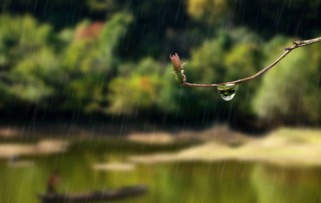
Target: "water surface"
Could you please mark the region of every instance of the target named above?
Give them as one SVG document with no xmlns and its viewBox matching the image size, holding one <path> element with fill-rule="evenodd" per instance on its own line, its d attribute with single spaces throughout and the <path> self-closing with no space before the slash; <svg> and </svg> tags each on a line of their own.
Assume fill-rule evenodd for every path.
<svg viewBox="0 0 321 203">
<path fill-rule="evenodd" d="M 133 154 L 152 153 L 153 149 L 145 145 L 133 145 L 123 142 L 112 143 L 106 141 L 102 142 L 79 142 L 73 145 L 67 153 L 46 156 L 24 157 L 22 161 L 9 162 L 5 160 L 0 162 L 0 202 L 9 203 L 38 203 L 37 194 L 44 193 L 48 177 L 53 170 L 58 169 L 63 182 L 59 186 L 58 190 L 63 193 L 82 192 L 116 188 L 128 185 L 145 184 L 150 189 L 146 195 L 116 202 L 123 203 L 131 202 L 136 203 L 166 203 L 171 202 L 196 203 L 208 203 L 212 202 L 223 203 L 272 203 L 284 203 L 321 202 L 321 169 L 316 167 L 286 168 L 260 163 L 227 162 L 223 161 L 210 163 L 204 162 L 183 162 L 148 164 L 137 164 L 133 170 L 121 171 L 114 171 L 94 170 L 93 165 L 99 163 L 127 162 L 127 155 Z M 176 150 L 176 146 L 168 148 L 159 148 L 155 151 Z"/>
</svg>

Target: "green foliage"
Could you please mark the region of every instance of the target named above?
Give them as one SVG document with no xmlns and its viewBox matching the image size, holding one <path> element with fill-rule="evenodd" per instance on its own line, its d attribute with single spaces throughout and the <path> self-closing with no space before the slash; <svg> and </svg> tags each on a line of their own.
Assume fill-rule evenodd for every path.
<svg viewBox="0 0 321 203">
<path fill-rule="evenodd" d="M 77 4 L 61 0 L 51 2 L 32 0 L 27 1 L 17 0 L 0 4 L 0 9 L 5 12 L 0 15 L 0 109 L 13 109 L 29 105 L 37 105 L 47 111 L 50 103 L 55 103 L 54 111 L 76 111 L 89 113 L 102 112 L 111 115 L 117 114 L 134 115 L 141 113 L 158 113 L 157 115 L 169 114 L 182 117 L 196 117 L 205 113 L 220 117 L 230 117 L 231 112 L 242 116 L 257 115 L 261 117 L 294 123 L 304 120 L 311 123 L 317 123 L 321 121 L 319 102 L 321 98 L 320 72 L 321 57 L 319 45 L 297 49 L 263 77 L 240 85 L 233 101 L 225 102 L 221 99 L 215 88 L 203 89 L 190 89 L 179 86 L 168 63 L 168 55 L 176 52 L 188 60 L 185 71 L 188 81 L 199 83 L 218 83 L 237 79 L 251 75 L 273 61 L 282 52 L 282 48 L 292 44 L 287 37 L 279 37 L 283 34 L 294 33 L 301 37 L 313 33 L 320 33 L 318 12 L 321 6 L 321 0 L 309 2 L 300 0 L 283 2 L 260 0 L 253 1 L 193 0 L 182 1 L 178 0 L 143 0 L 138 3 L 128 0 L 79 0 Z M 275 35 L 273 40 L 266 44 L 261 42 Z M 24 16 L 15 15 L 26 12 L 31 14 Z M 11 105 L 12 101 L 16 101 L 16 107 Z"/>
<path fill-rule="evenodd" d="M 83 72 L 94 71 L 92 70 L 101 71 L 106 71 L 104 72 L 112 71 L 113 66 L 115 66 L 117 62 L 117 58 L 114 57 L 114 52 L 125 33 L 126 33 L 128 25 L 131 23 L 132 19 L 131 15 L 123 13 L 119 13 L 114 16 L 108 21 L 104 25 L 98 37 L 86 38 L 77 40 L 74 40 L 66 50 L 65 65 L 66 69 L 71 70 Z M 85 22 L 78 27 L 85 28 L 89 25 Z"/>
<path fill-rule="evenodd" d="M 131 15 L 123 13 L 119 13 L 114 16 L 104 24 L 102 29 L 97 37 L 93 37 L 76 39 L 66 48 L 65 57 L 63 62 L 65 71 L 65 92 L 63 97 L 67 98 L 64 108 L 70 109 L 77 108 L 83 109 L 87 112 L 101 111 L 105 107 L 107 99 L 106 92 L 109 80 L 115 74 L 119 59 L 115 56 L 114 52 L 120 41 L 126 32 L 129 24 L 131 23 L 132 19 Z M 78 29 L 86 29 L 89 23 L 85 22 L 79 26 Z"/>
<path fill-rule="evenodd" d="M 222 34 L 213 40 L 205 42 L 201 47 L 193 52 L 192 59 L 190 66 L 187 66 L 186 74 L 189 81 L 199 83 L 217 83 L 239 79 L 240 78 L 249 76 L 255 73 L 261 68 L 262 54 L 259 48 L 260 41 L 257 36 L 244 30 L 236 30 L 228 34 Z M 246 115 L 252 114 L 251 104 L 249 104 L 257 88 L 259 81 L 251 81 L 251 83 L 243 84 L 238 88 L 238 91 L 235 97 L 236 107 L 241 114 Z M 218 94 L 212 94 L 208 95 L 207 91 L 199 90 L 198 91 L 201 100 L 206 98 L 218 102 L 218 108 L 223 109 L 227 109 L 231 107 L 227 104 L 222 102 Z M 204 108 L 208 105 L 204 104 Z"/>
<path fill-rule="evenodd" d="M 49 40 L 52 34 L 51 26 L 47 25 L 39 25 L 36 20 L 29 16 L 21 17 L 14 17 L 7 15 L 2 15 L 0 18 L 0 67 L 3 71 L 3 80 L 0 81 L 2 87 L 5 95 L 11 99 L 16 98 L 24 102 L 38 103 L 43 99 L 53 94 L 54 90 L 48 83 L 53 80 L 52 76 L 60 77 L 56 73 L 58 67 L 55 54 L 51 51 Z"/>
<path fill-rule="evenodd" d="M 320 49 L 320 45 L 316 46 L 308 47 L 305 50 L 303 49 L 296 50 L 283 61 L 280 63 L 264 77 L 262 86 L 260 88 L 254 100 L 254 107 L 258 115 L 267 119 L 272 119 L 277 122 L 298 123 L 303 122 L 316 122 L 320 120 L 320 116 L 318 112 L 320 111 L 319 105 L 320 95 L 320 78 L 319 74 L 320 70 L 320 63 L 315 62 L 320 60 L 320 54 L 315 50 Z M 275 41 L 280 41 L 280 39 L 275 39 L 270 44 L 275 44 Z"/>
<path fill-rule="evenodd" d="M 191 98 L 190 93 L 194 90 L 192 89 L 187 89 L 182 87 L 178 85 L 177 81 L 174 78 L 174 74 L 171 66 L 170 65 L 166 67 L 166 71 L 162 78 L 163 84 L 162 82 L 162 87 L 158 96 L 157 103 L 157 104 L 162 111 L 169 114 L 184 115 L 189 114 L 191 110 L 193 110 L 196 108 L 189 108 L 193 105 L 195 105 L 195 99 Z"/>
<path fill-rule="evenodd" d="M 8 68 L 14 66 L 18 60 L 30 54 L 31 55 L 38 51 L 44 47 L 49 43 L 49 39 L 52 33 L 51 27 L 48 25 L 39 25 L 34 18 L 29 16 L 21 17 L 14 17 L 7 15 L 1 15 L 0 18 L 0 66 L 4 68 Z"/>
<path fill-rule="evenodd" d="M 136 68 L 135 64 L 130 65 L 130 70 L 127 65 L 122 75 L 115 78 L 111 81 L 109 85 L 109 89 L 108 100 L 110 105 L 107 111 L 113 114 L 120 114 L 131 115 L 136 114 L 141 111 L 153 110 L 158 99 L 158 95 L 161 82 L 159 74 L 161 71 L 161 66 L 153 60 L 147 58 L 139 63 Z"/>
<path fill-rule="evenodd" d="M 251 43 L 240 43 L 234 45 L 232 50 L 228 53 L 225 59 L 225 63 L 227 71 L 225 81 L 229 81 L 247 77 L 256 73 L 261 68 L 262 54 L 257 44 Z M 235 99 L 237 103 L 237 108 L 239 112 L 245 115 L 252 115 L 253 113 L 251 102 L 256 92 L 260 82 L 260 80 L 253 80 L 253 81 L 243 84 L 242 83 L 238 89 Z"/>
<path fill-rule="evenodd" d="M 17 98 L 27 102 L 35 103 L 39 103 L 46 98 L 53 95 L 56 92 L 52 84 L 56 84 L 61 78 L 62 74 L 61 74 L 59 69 L 59 65 L 56 60 L 55 55 L 49 50 L 43 49 L 33 55 L 23 59 L 12 69 L 8 75 L 11 80 L 12 84 L 8 87 L 8 91 Z"/>
<path fill-rule="evenodd" d="M 91 73 L 84 75 L 81 77 L 74 78 L 68 82 L 66 86 L 64 91 L 66 99 L 63 107 L 65 111 L 66 110 L 73 110 L 78 109 L 83 112 L 89 113 L 102 111 L 102 107 L 106 102 L 106 91 L 105 93 L 106 84 L 104 81 L 104 76 L 97 74 Z"/>
<path fill-rule="evenodd" d="M 226 53 L 230 47 L 230 39 L 226 36 L 220 36 L 219 38 L 211 41 L 207 41 L 199 48 L 195 50 L 192 54 L 192 58 L 190 64 L 187 64 L 192 68 L 187 68 L 186 73 L 189 77 L 189 81 L 196 81 L 206 83 L 212 83 L 213 81 L 222 82 L 224 81 L 224 75 L 226 74 L 226 70 L 223 61 L 225 57 Z"/>
<path fill-rule="evenodd" d="M 110 88 L 109 99 L 110 105 L 108 111 L 114 114 L 123 114 L 128 115 L 136 113 L 141 110 L 148 109 L 152 106 L 155 101 L 156 97 L 155 92 L 155 84 L 150 78 L 142 76 L 141 77 L 137 76 L 133 76 L 129 78 L 121 78 L 123 77 L 115 78 L 110 84 Z"/>
</svg>

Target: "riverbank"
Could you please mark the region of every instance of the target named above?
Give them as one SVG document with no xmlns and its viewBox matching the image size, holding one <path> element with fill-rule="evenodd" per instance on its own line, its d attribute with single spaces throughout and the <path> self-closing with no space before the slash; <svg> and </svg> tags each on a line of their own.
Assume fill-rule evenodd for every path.
<svg viewBox="0 0 321 203">
<path fill-rule="evenodd" d="M 133 156 L 129 159 L 134 162 L 143 163 L 169 162 L 184 161 L 228 161 L 265 162 L 283 166 L 321 166 L 321 160 L 320 156 L 321 152 L 321 130 L 303 129 L 295 129 L 283 128 L 270 133 L 264 137 L 256 138 L 252 138 L 238 145 L 228 145 L 228 143 L 222 143 L 215 141 L 211 141 L 173 153 L 160 153 L 151 155 L 139 156 Z"/>
<path fill-rule="evenodd" d="M 2 142 L 0 145 L 0 158 L 6 158 L 35 155 L 39 155 L 64 152 L 76 141 L 98 140 L 103 147 L 109 143 L 113 142 L 114 138 L 122 140 L 122 143 L 126 142 L 135 144 L 130 148 L 146 148 L 147 145 L 152 150 L 135 156 L 135 150 L 132 150 L 128 157 L 129 162 L 148 164 L 162 162 L 187 161 L 220 161 L 233 160 L 245 162 L 264 162 L 287 166 L 307 166 L 312 165 L 321 166 L 321 158 L 318 157 L 321 153 L 321 130 L 315 129 L 305 129 L 299 128 L 295 129 L 283 128 L 276 130 L 265 135 L 254 136 L 231 130 L 226 126 L 216 126 L 203 130 L 191 130 L 169 131 L 156 129 L 153 131 L 150 127 L 144 131 L 129 127 L 126 128 L 127 134 L 120 135 L 116 133 L 122 130 L 115 126 L 101 126 L 101 128 L 92 128 L 91 130 L 85 127 L 77 126 L 65 126 L 43 126 L 39 128 L 21 128 L 9 127 L 0 129 L 0 133 Z M 179 146 L 172 150 L 166 151 L 166 146 L 175 145 Z M 31 139 L 35 143 L 23 143 L 24 140 Z M 180 143 L 186 144 L 181 146 Z M 9 140 L 17 140 L 12 142 Z"/>
</svg>

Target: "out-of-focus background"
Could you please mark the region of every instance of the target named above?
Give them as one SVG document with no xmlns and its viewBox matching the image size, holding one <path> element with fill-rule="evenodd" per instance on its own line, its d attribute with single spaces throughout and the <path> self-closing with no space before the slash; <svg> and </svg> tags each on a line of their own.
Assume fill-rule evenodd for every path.
<svg viewBox="0 0 321 203">
<path fill-rule="evenodd" d="M 255 73 L 273 61 L 283 52 L 283 48 L 291 46 L 293 40 L 308 39 L 321 36 L 321 0 L 283 0 L 139 0 L 0 0 L 0 203 L 27 203 L 42 202 L 36 195 L 47 194 L 49 185 L 55 188 L 58 194 L 69 195 L 97 191 L 108 191 L 130 185 L 144 185 L 149 189 L 143 196 L 127 198 L 118 202 L 205 202 L 245 202 L 292 202 L 321 202 L 321 129 L 321 43 L 297 49 L 262 77 L 240 85 L 234 99 L 228 102 L 221 99 L 216 89 L 189 89 L 178 85 L 169 62 L 169 54 L 178 53 L 183 61 L 187 63 L 185 72 L 190 82 L 205 83 L 217 83 L 242 78 Z M 52 181 L 53 174 L 58 177 L 59 181 Z"/>
</svg>

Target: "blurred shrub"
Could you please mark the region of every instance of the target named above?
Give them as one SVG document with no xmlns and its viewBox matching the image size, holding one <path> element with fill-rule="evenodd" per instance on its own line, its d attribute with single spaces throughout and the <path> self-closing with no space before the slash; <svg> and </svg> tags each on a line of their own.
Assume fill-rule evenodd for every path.
<svg viewBox="0 0 321 203">
<path fill-rule="evenodd" d="M 160 89 L 161 81 L 160 73 L 162 72 L 162 68 L 160 64 L 156 62 L 149 58 L 146 58 L 136 65 L 134 64 L 127 64 L 124 68 L 120 67 L 122 70 L 122 74 L 111 81 L 109 85 L 109 91 L 108 96 L 109 106 L 107 112 L 118 115 L 120 114 L 131 115 L 138 114 L 144 112 L 150 111 L 155 112 L 155 105 L 157 102 Z"/>
<path fill-rule="evenodd" d="M 42 104 L 40 103 L 50 96 L 53 96 L 56 90 L 54 85 L 61 80 L 62 75 L 59 68 L 60 68 L 54 53 L 47 49 L 43 49 L 34 54 L 19 61 L 15 67 L 8 73 L 11 83 L 8 87 L 8 91 L 17 98 L 18 98 L 26 102 Z"/>
<path fill-rule="evenodd" d="M 261 68 L 262 54 L 261 50 L 259 49 L 260 41 L 259 37 L 245 30 L 234 30 L 233 32 L 222 34 L 210 41 L 206 41 L 201 47 L 193 51 L 191 63 L 187 65 L 186 74 L 190 82 L 203 83 L 217 83 L 235 80 L 238 79 L 249 76 L 257 72 Z M 249 104 L 258 87 L 259 81 L 252 81 L 249 83 L 241 84 L 238 90 L 237 94 L 232 102 L 234 105 L 233 109 L 237 111 L 244 116 L 253 114 L 252 108 Z M 203 90 L 196 90 L 199 94 L 199 100 L 210 100 L 218 105 L 215 107 L 225 111 L 230 111 L 232 106 L 227 102 L 223 102 L 217 93 L 209 93 Z M 203 108 L 208 108 L 208 104 L 203 103 Z M 212 91 L 217 91 L 214 87 Z"/>
<path fill-rule="evenodd" d="M 264 77 L 262 86 L 260 87 L 253 104 L 256 111 L 259 116 L 266 119 L 271 119 L 276 122 L 297 124 L 298 123 L 311 123 L 320 121 L 320 107 L 319 102 L 321 98 L 320 83 L 321 54 L 316 50 L 320 50 L 320 45 L 313 45 L 313 46 L 302 49 L 295 50 L 268 73 Z M 269 61 L 272 62 L 281 52 L 277 54 L 277 47 L 285 47 L 292 43 L 288 39 L 286 44 L 282 38 L 275 38 L 270 42 L 266 51 Z"/>
<path fill-rule="evenodd" d="M 188 89 L 180 86 L 174 78 L 173 70 L 171 65 L 167 65 L 165 73 L 162 77 L 162 87 L 158 96 L 157 103 L 159 107 L 164 113 L 181 116 L 185 116 L 192 115 L 193 112 L 197 111 L 198 106 L 197 101 L 197 96 L 193 94 L 193 89 Z"/>
<path fill-rule="evenodd" d="M 128 26 L 132 20 L 132 15 L 124 13 L 120 13 L 115 15 L 105 23 L 91 23 L 86 21 L 77 28 L 75 32 L 69 29 L 64 30 L 57 35 L 53 33 L 51 27 L 45 24 L 40 26 L 36 20 L 28 16 L 16 17 L 5 15 L 0 15 L 0 68 L 2 71 L 0 85 L 0 89 L 3 89 L 0 105 L 5 105 L 5 101 L 16 100 L 26 104 L 36 104 L 44 107 L 48 101 L 52 102 L 59 101 L 59 105 L 55 105 L 54 109 L 66 111 L 75 109 L 87 112 L 99 111 L 106 106 L 107 98 L 107 89 L 109 80 L 117 74 L 117 67 L 121 57 L 115 57 L 114 51 L 126 32 Z M 77 35 L 79 30 L 83 32 L 82 35 Z"/>
<path fill-rule="evenodd" d="M 39 25 L 36 20 L 29 16 L 19 16 L 13 17 L 9 15 L 0 15 L 0 66 L 5 69 L 14 66 L 20 59 L 33 54 L 49 44 L 50 37 L 52 33 L 51 27 L 47 24 Z"/>
<path fill-rule="evenodd" d="M 39 103 L 44 99 L 53 94 L 54 90 L 49 84 L 59 76 L 57 73 L 58 69 L 57 59 L 55 54 L 51 49 L 50 40 L 53 34 L 50 26 L 45 24 L 43 25 L 39 25 L 36 20 L 29 16 L 20 16 L 14 17 L 7 15 L 0 15 L 0 68 L 2 71 L 2 79 L 0 82 L 4 92 L 7 98 L 1 98 L 1 101 L 17 99 L 22 102 Z"/>
<path fill-rule="evenodd" d="M 261 64 L 263 55 L 262 51 L 259 49 L 259 45 L 255 42 L 247 41 L 249 42 L 240 42 L 235 44 L 230 52 L 226 56 L 225 61 L 226 73 L 225 77 L 225 81 L 229 81 L 247 77 L 254 74 L 259 70 L 263 68 Z M 240 84 L 235 99 L 236 104 L 235 108 L 244 116 L 250 116 L 254 114 L 252 107 L 251 102 L 260 84 L 260 80 L 256 79 L 246 83 Z"/>
<path fill-rule="evenodd" d="M 65 51 L 63 63 L 65 77 L 63 97 L 67 99 L 64 106 L 65 109 L 82 109 L 86 112 L 95 112 L 100 111 L 105 107 L 107 100 L 107 88 L 109 80 L 116 75 L 118 65 L 120 58 L 115 56 L 114 52 L 122 38 L 126 32 L 128 26 L 132 20 L 132 16 L 125 13 L 119 13 L 114 16 L 103 24 L 97 22 L 93 23 L 86 21 L 79 25 L 76 31 L 74 40 L 70 44 Z"/>
<path fill-rule="evenodd" d="M 66 55 L 64 63 L 67 70 L 79 72 L 94 71 L 103 71 L 108 72 L 113 71 L 118 60 L 114 54 L 114 52 L 125 33 L 126 33 L 128 25 L 132 22 L 132 15 L 124 13 L 119 13 L 114 16 L 104 24 L 100 26 L 100 23 L 91 23 L 86 21 L 79 25 L 78 30 L 81 30 L 78 35 L 75 39 L 66 50 Z"/>
</svg>

